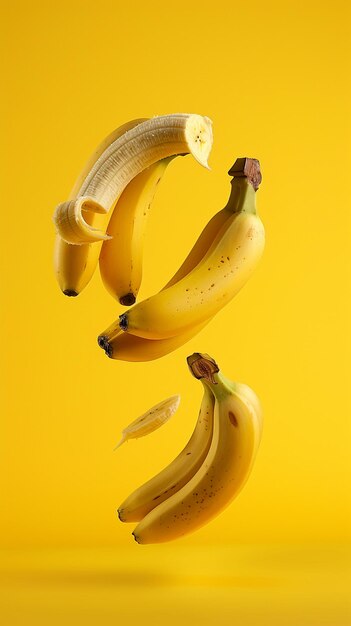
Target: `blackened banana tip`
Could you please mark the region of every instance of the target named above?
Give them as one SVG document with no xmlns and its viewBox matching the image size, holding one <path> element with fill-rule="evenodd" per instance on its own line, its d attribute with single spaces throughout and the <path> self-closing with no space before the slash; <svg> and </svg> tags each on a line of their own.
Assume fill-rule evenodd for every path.
<svg viewBox="0 0 351 626">
<path fill-rule="evenodd" d="M 113 358 L 113 348 L 109 342 L 107 340 L 104 347 L 105 353 L 109 358 Z"/>
<path fill-rule="evenodd" d="M 100 348 L 105 349 L 106 345 L 108 342 L 108 340 L 106 336 L 104 335 L 100 335 L 97 340 Z"/>
<path fill-rule="evenodd" d="M 119 315 L 119 324 L 120 328 L 124 331 L 127 331 L 128 327 L 128 320 L 127 315 L 126 313 Z"/>
<path fill-rule="evenodd" d="M 69 289 L 65 289 L 63 292 L 63 294 L 69 297 L 77 297 L 78 295 L 78 294 L 75 290 Z"/>
<path fill-rule="evenodd" d="M 136 298 L 134 294 L 130 292 L 130 293 L 127 294 L 119 298 L 119 302 L 124 306 L 130 306 L 134 304 L 136 300 Z"/>
</svg>

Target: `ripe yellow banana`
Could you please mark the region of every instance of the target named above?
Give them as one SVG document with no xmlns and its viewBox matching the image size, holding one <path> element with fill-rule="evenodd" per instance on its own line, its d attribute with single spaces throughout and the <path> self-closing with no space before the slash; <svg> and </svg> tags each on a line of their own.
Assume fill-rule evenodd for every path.
<svg viewBox="0 0 351 626">
<path fill-rule="evenodd" d="M 164 339 L 152 340 L 137 336 L 130 333 L 123 333 L 117 318 L 98 338 L 99 346 L 104 349 L 106 354 L 112 359 L 139 362 L 153 360 L 166 355 L 183 345 L 202 330 L 210 320 L 208 320 L 173 337 L 169 337 Z M 188 274 L 197 264 L 206 259 L 216 245 L 224 230 L 226 222 L 233 213 L 227 206 L 214 216 L 207 224 L 190 252 L 176 273 L 170 280 L 163 289 L 167 288 Z"/>
<path fill-rule="evenodd" d="M 244 485 L 251 471 L 260 441 L 262 425 L 258 399 L 252 400 L 253 391 L 247 396 L 242 386 L 229 383 L 216 368 L 214 362 L 207 355 L 195 354 L 188 358 L 189 366 L 194 375 L 202 380 L 204 386 L 209 388 L 215 397 L 213 436 L 207 456 L 198 470 L 189 481 L 176 493 L 157 506 L 140 521 L 133 533 L 135 539 L 139 544 L 158 543 L 173 540 L 196 530 L 218 515 L 237 495 Z"/>
<path fill-rule="evenodd" d="M 202 330 L 210 320 L 188 329 L 184 332 L 172 337 L 156 340 L 151 340 L 128 333 L 123 333 L 117 318 L 98 338 L 98 343 L 108 356 L 113 359 L 140 362 L 157 359 L 173 351 L 183 345 Z M 220 237 L 225 224 L 232 212 L 225 207 L 214 216 L 205 227 L 186 259 L 176 273 L 163 289 L 175 283 L 190 272 L 197 264 L 208 256 Z"/>
<path fill-rule="evenodd" d="M 189 441 L 177 457 L 159 473 L 137 489 L 119 506 L 118 513 L 120 520 L 124 522 L 132 522 L 139 521 L 153 509 L 182 488 L 192 477 L 196 473 L 203 462 L 208 452 L 212 437 L 214 401 L 213 395 L 209 388 L 205 387 L 199 414 L 195 428 Z"/>
<path fill-rule="evenodd" d="M 176 336 L 164 339 L 156 340 L 145 339 L 128 333 L 123 333 L 120 328 L 111 338 L 105 333 L 98 338 L 100 347 L 104 349 L 106 354 L 112 359 L 133 362 L 144 362 L 160 358 L 170 353 L 186 343 L 203 328 L 208 322 L 205 323 L 187 330 L 187 331 Z"/>
<path fill-rule="evenodd" d="M 211 253 L 183 278 L 162 291 L 132 307 L 129 311 L 120 316 L 120 328 L 137 336 L 153 340 L 173 337 L 208 320 L 230 301 L 245 284 L 258 264 L 264 249 L 264 226 L 256 213 L 255 192 L 261 179 L 258 161 L 251 159 L 238 159 L 229 173 L 234 176 L 229 204 L 232 210 L 232 215 L 225 223 L 224 231 Z"/>
<path fill-rule="evenodd" d="M 168 157 L 155 163 L 132 179 L 122 194 L 114 209 L 108 225 L 107 234 L 112 238 L 103 242 L 99 260 L 101 277 L 106 288 L 113 297 L 118 299 L 121 304 L 127 306 L 134 304 L 141 284 L 142 276 L 142 263 L 144 240 L 149 209 L 159 183 L 166 170 L 167 166 L 174 157 Z"/>
<path fill-rule="evenodd" d="M 146 168 L 163 158 L 174 155 L 191 153 L 198 162 L 208 168 L 207 160 L 212 146 L 212 127 L 209 118 L 193 114 L 175 114 L 155 117 L 139 124 L 111 143 L 101 155 L 84 180 L 75 198 L 59 205 L 55 211 L 54 220 L 58 234 L 68 243 L 80 245 L 105 240 L 109 238 L 104 229 L 93 228 L 85 219 L 86 214 L 90 212 L 105 214 L 113 207 L 129 182 Z"/>
<path fill-rule="evenodd" d="M 68 296 L 78 296 L 90 281 L 94 273 L 97 266 L 102 243 L 90 244 L 83 244 L 79 246 L 73 246 L 64 241 L 61 236 L 57 234 L 56 236 L 54 254 L 54 267 L 58 283 L 63 293 Z M 114 141 L 142 122 L 146 121 L 147 118 L 136 119 L 124 124 L 115 130 L 105 138 L 95 151 L 85 166 L 74 185 L 68 200 L 73 200 L 77 195 L 84 181 L 99 158 Z M 106 215 L 87 211 L 85 219 L 92 228 L 106 229 L 109 217 Z"/>
<path fill-rule="evenodd" d="M 119 319 L 116 319 L 98 338 L 98 342 L 109 357 L 114 359 L 139 362 L 153 360 L 168 354 L 183 345 L 199 332 L 211 320 L 208 320 L 173 337 L 156 340 L 151 340 L 128 333 L 123 333 L 119 325 Z M 225 232 L 227 220 L 233 215 L 233 203 L 231 198 L 227 205 L 210 219 L 199 236 L 193 247 L 179 269 L 163 288 L 165 289 L 176 283 L 191 272 L 199 263 L 207 259 Z"/>
</svg>

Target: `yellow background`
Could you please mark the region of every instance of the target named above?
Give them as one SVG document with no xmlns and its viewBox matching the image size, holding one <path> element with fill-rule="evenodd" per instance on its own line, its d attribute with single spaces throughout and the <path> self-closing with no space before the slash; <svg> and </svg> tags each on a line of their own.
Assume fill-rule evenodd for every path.
<svg viewBox="0 0 351 626">
<path fill-rule="evenodd" d="M 345 602 L 340 594 L 341 572 L 350 525 L 347 485 L 350 477 L 349 448 L 349 283 L 347 252 L 349 245 L 349 2 L 224 2 L 133 3 L 106 1 L 2 2 L 1 188 L 2 192 L 1 297 L 1 541 L 5 587 L 3 599 L 8 624 L 80 622 L 113 624 L 117 618 L 171 620 L 177 607 L 185 624 L 266 624 L 310 625 L 345 624 Z M 98 273 L 78 299 L 64 298 L 55 281 L 52 263 L 54 232 L 52 217 L 55 206 L 66 199 L 74 180 L 92 151 L 109 132 L 130 119 L 174 112 L 197 112 L 213 119 L 214 141 L 209 173 L 189 157 L 172 162 L 155 198 L 149 222 L 141 297 L 154 293 L 174 273 L 208 219 L 225 205 L 230 189 L 227 171 L 238 156 L 259 157 L 264 178 L 256 201 L 268 235 L 264 260 L 246 288 L 195 338 L 172 354 L 151 363 L 124 363 L 106 359 L 95 338 L 122 310 L 103 289 Z M 220 516 L 197 533 L 166 546 L 137 546 L 132 540 L 130 526 L 119 523 L 114 511 L 127 494 L 169 462 L 183 446 L 193 429 L 202 395 L 201 385 L 188 374 L 185 357 L 195 351 L 209 352 L 218 362 L 226 376 L 253 386 L 261 399 L 265 417 L 264 436 L 252 476 L 239 498 Z M 179 411 L 166 426 L 148 437 L 111 452 L 124 426 L 152 405 L 175 392 L 182 395 Z"/>
</svg>

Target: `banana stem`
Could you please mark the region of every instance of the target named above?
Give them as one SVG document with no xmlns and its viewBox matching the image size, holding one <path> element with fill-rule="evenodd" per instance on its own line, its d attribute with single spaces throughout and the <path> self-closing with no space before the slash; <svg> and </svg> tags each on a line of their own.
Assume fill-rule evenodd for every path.
<svg viewBox="0 0 351 626">
<path fill-rule="evenodd" d="M 214 395 L 219 399 L 223 398 L 227 395 L 232 395 L 234 390 L 234 384 L 222 375 L 216 362 L 207 354 L 195 353 L 187 358 L 187 363 L 192 374 L 195 378 L 199 379 L 210 388 Z"/>
<path fill-rule="evenodd" d="M 251 184 L 256 192 L 262 180 L 262 175 L 260 169 L 260 164 L 259 160 L 245 157 L 246 158 L 238 158 L 228 172 L 229 175 L 233 177 L 233 179 L 242 178 L 246 178 L 249 184 Z"/>
<path fill-rule="evenodd" d="M 238 158 L 227 174 L 234 177 L 231 182 L 232 188 L 231 193 L 226 208 L 234 213 L 244 211 L 248 213 L 256 214 L 256 203 L 255 194 L 262 179 L 260 168 L 260 162 L 256 159 Z"/>
<path fill-rule="evenodd" d="M 217 384 L 214 378 L 214 374 L 219 372 L 219 368 L 214 359 L 207 354 L 194 353 L 187 358 L 187 362 L 190 370 L 193 376 L 198 379 L 204 379 L 211 382 L 213 384 Z"/>
</svg>

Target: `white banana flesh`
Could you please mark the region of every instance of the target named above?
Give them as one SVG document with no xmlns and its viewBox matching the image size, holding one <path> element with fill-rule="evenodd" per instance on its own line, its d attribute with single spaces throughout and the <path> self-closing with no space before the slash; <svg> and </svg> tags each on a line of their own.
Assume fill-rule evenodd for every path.
<svg viewBox="0 0 351 626">
<path fill-rule="evenodd" d="M 75 199 L 59 204 L 54 215 L 54 220 L 58 234 L 68 243 L 77 245 L 102 241 L 108 239 L 106 232 L 90 225 L 84 217 L 88 212 L 107 214 L 115 204 L 128 183 L 143 170 L 161 159 L 175 155 L 191 153 L 201 165 L 208 168 L 208 158 L 212 145 L 212 125 L 209 118 L 194 114 L 174 114 L 155 117 L 139 124 L 114 141 L 103 153 L 96 162 L 84 180 Z"/>
</svg>

